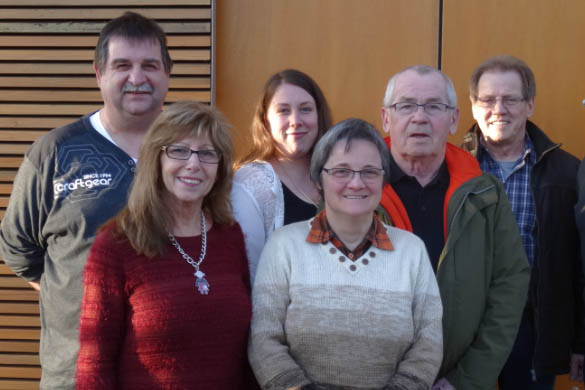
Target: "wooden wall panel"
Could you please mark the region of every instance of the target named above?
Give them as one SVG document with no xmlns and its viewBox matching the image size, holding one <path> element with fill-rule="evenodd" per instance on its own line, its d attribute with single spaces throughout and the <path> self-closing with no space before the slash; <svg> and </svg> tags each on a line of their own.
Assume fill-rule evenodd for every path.
<svg viewBox="0 0 585 390">
<path fill-rule="evenodd" d="M 249 128 L 255 103 L 266 79 L 273 73 L 286 68 L 296 68 L 307 73 L 316 80 L 323 90 L 333 111 L 334 120 L 339 121 L 352 116 L 366 119 L 381 129 L 380 108 L 386 84 L 391 75 L 402 68 L 412 64 L 421 63 L 437 66 L 438 2 L 425 0 L 318 0 L 220 0 L 217 11 L 217 57 L 216 104 L 235 125 L 235 141 L 238 154 L 242 154 L 249 144 Z"/>
<path fill-rule="evenodd" d="M 458 142 L 473 122 L 469 100 L 468 84 L 471 73 L 476 66 L 493 55 L 510 54 L 521 58 L 532 68 L 536 78 L 537 95 L 533 119 L 554 141 L 563 143 L 565 149 L 581 159 L 585 153 L 585 107 L 581 104 L 585 96 L 585 53 L 582 49 L 585 38 L 585 30 L 582 26 L 585 15 L 585 3 L 581 0 L 561 0 L 557 1 L 541 0 L 493 0 L 489 1 L 475 0 L 444 0 L 443 27 L 443 44 L 442 69 L 453 79 L 460 102 L 461 114 L 458 132 L 454 138 Z"/>
<path fill-rule="evenodd" d="M 0 0 L 0 220 L 4 214 L 12 187 L 12 182 L 25 152 L 33 141 L 51 129 L 73 121 L 80 116 L 99 109 L 102 101 L 96 82 L 92 66 L 93 55 L 99 32 L 106 22 L 128 10 L 135 11 L 158 21 L 167 34 L 170 52 L 174 62 L 167 103 L 188 98 L 211 103 L 212 71 L 212 0 L 90 0 Z M 37 389 L 41 373 L 38 356 L 39 322 L 38 294 L 0 262 L 0 389 Z"/>
</svg>

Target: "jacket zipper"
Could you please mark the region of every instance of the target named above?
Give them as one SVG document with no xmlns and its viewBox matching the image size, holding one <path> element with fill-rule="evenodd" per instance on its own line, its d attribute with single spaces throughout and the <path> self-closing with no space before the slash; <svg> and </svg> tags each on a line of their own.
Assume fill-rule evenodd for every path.
<svg viewBox="0 0 585 390">
<path fill-rule="evenodd" d="M 474 191 L 469 191 L 465 193 L 454 214 L 452 219 L 451 220 L 451 224 L 449 227 L 449 231 L 451 231 L 453 221 L 455 221 L 458 214 L 462 208 L 465 202 L 470 194 L 477 195 L 481 194 L 495 187 L 494 185 L 490 185 L 490 186 L 484 188 L 480 190 Z M 437 266 L 437 274 L 442 263 L 443 259 L 440 259 L 439 263 Z M 446 245 L 447 245 L 449 238 L 447 238 L 447 240 Z"/>
</svg>

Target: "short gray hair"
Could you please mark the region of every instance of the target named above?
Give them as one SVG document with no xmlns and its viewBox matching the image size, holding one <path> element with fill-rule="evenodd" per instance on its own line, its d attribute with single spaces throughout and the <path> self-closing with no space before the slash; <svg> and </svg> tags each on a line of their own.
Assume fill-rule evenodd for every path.
<svg viewBox="0 0 585 390">
<path fill-rule="evenodd" d="M 457 98 L 454 86 L 450 78 L 445 74 L 439 70 L 433 67 L 425 65 L 414 65 L 404 69 L 392 76 L 387 85 L 383 101 L 383 106 L 388 108 L 392 104 L 392 100 L 396 81 L 399 76 L 408 71 L 413 71 L 420 75 L 424 75 L 432 73 L 440 74 L 445 82 L 446 90 L 447 104 L 452 107 L 457 107 Z"/>
<path fill-rule="evenodd" d="M 373 143 L 379 151 L 384 171 L 384 184 L 389 183 L 389 166 L 390 158 L 388 148 L 382 137 L 373 125 L 366 121 L 354 118 L 350 118 L 336 124 L 327 131 L 315 146 L 311 159 L 310 170 L 310 177 L 320 190 L 322 196 L 322 186 L 321 173 L 335 145 L 339 142 L 346 141 L 345 151 L 349 151 L 352 140 L 362 140 Z"/>
</svg>

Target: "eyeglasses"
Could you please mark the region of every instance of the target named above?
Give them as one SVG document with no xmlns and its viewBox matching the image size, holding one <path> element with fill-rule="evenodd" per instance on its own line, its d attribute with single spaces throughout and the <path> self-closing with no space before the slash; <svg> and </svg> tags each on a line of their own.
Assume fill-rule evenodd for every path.
<svg viewBox="0 0 585 390">
<path fill-rule="evenodd" d="M 414 113 L 418 110 L 418 107 L 423 107 L 424 112 L 430 116 L 437 115 L 445 112 L 450 109 L 455 108 L 447 104 L 443 103 L 428 102 L 430 103 L 419 104 L 411 102 L 401 102 L 388 106 L 394 108 L 396 112 L 400 115 L 410 115 Z"/>
<path fill-rule="evenodd" d="M 384 169 L 372 168 L 368 168 L 361 170 L 354 170 L 347 168 L 322 168 L 323 172 L 324 171 L 339 181 L 351 181 L 357 172 L 360 176 L 361 180 L 365 182 L 374 182 L 380 179 L 384 174 Z"/>
<path fill-rule="evenodd" d="M 475 104 L 480 107 L 485 108 L 493 108 L 496 104 L 499 99 L 503 105 L 508 108 L 514 107 L 525 100 L 524 98 L 507 96 L 501 97 L 481 97 L 475 96 Z"/>
<path fill-rule="evenodd" d="M 189 160 L 192 154 L 196 154 L 200 162 L 204 163 L 213 164 L 217 164 L 221 160 L 221 156 L 214 150 L 193 150 L 184 146 L 174 145 L 166 145 L 161 147 L 161 150 L 164 150 L 166 154 L 169 158 L 180 160 Z"/>
</svg>

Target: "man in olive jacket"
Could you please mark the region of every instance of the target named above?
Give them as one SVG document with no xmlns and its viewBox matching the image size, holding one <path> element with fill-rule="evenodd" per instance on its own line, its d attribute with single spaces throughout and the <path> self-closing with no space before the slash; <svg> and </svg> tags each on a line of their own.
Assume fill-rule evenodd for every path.
<svg viewBox="0 0 585 390">
<path fill-rule="evenodd" d="M 576 178 L 579 161 L 550 140 L 536 125 L 528 120 L 534 110 L 536 88 L 534 74 L 524 62 L 512 56 L 497 56 L 487 60 L 476 68 L 471 77 L 470 96 L 474 118 L 477 122 L 466 135 L 463 146 L 477 157 L 483 171 L 490 173 L 503 182 L 518 224 L 531 270 L 530 289 L 519 332 L 511 354 L 499 378 L 500 389 L 553 390 L 556 375 L 570 373 L 573 380 L 583 381 L 584 324 L 583 319 L 583 274 L 581 265 L 578 234 L 575 224 L 574 209 L 577 199 Z"/>
<path fill-rule="evenodd" d="M 434 389 L 483 390 L 495 390 L 498 375 L 512 347 L 517 331 L 528 288 L 529 270 L 518 229 L 502 184 L 492 176 L 482 173 L 477 162 L 470 154 L 447 142 L 448 135 L 455 132 L 459 115 L 453 85 L 448 77 L 436 69 L 425 66 L 414 66 L 399 72 L 388 83 L 382 109 L 383 128 L 390 136 L 387 140 L 391 152 L 390 185 L 385 187 L 381 202 L 395 226 L 409 230 L 420 236 L 426 244 L 438 280 L 444 311 L 443 315 L 444 357 Z"/>
</svg>

